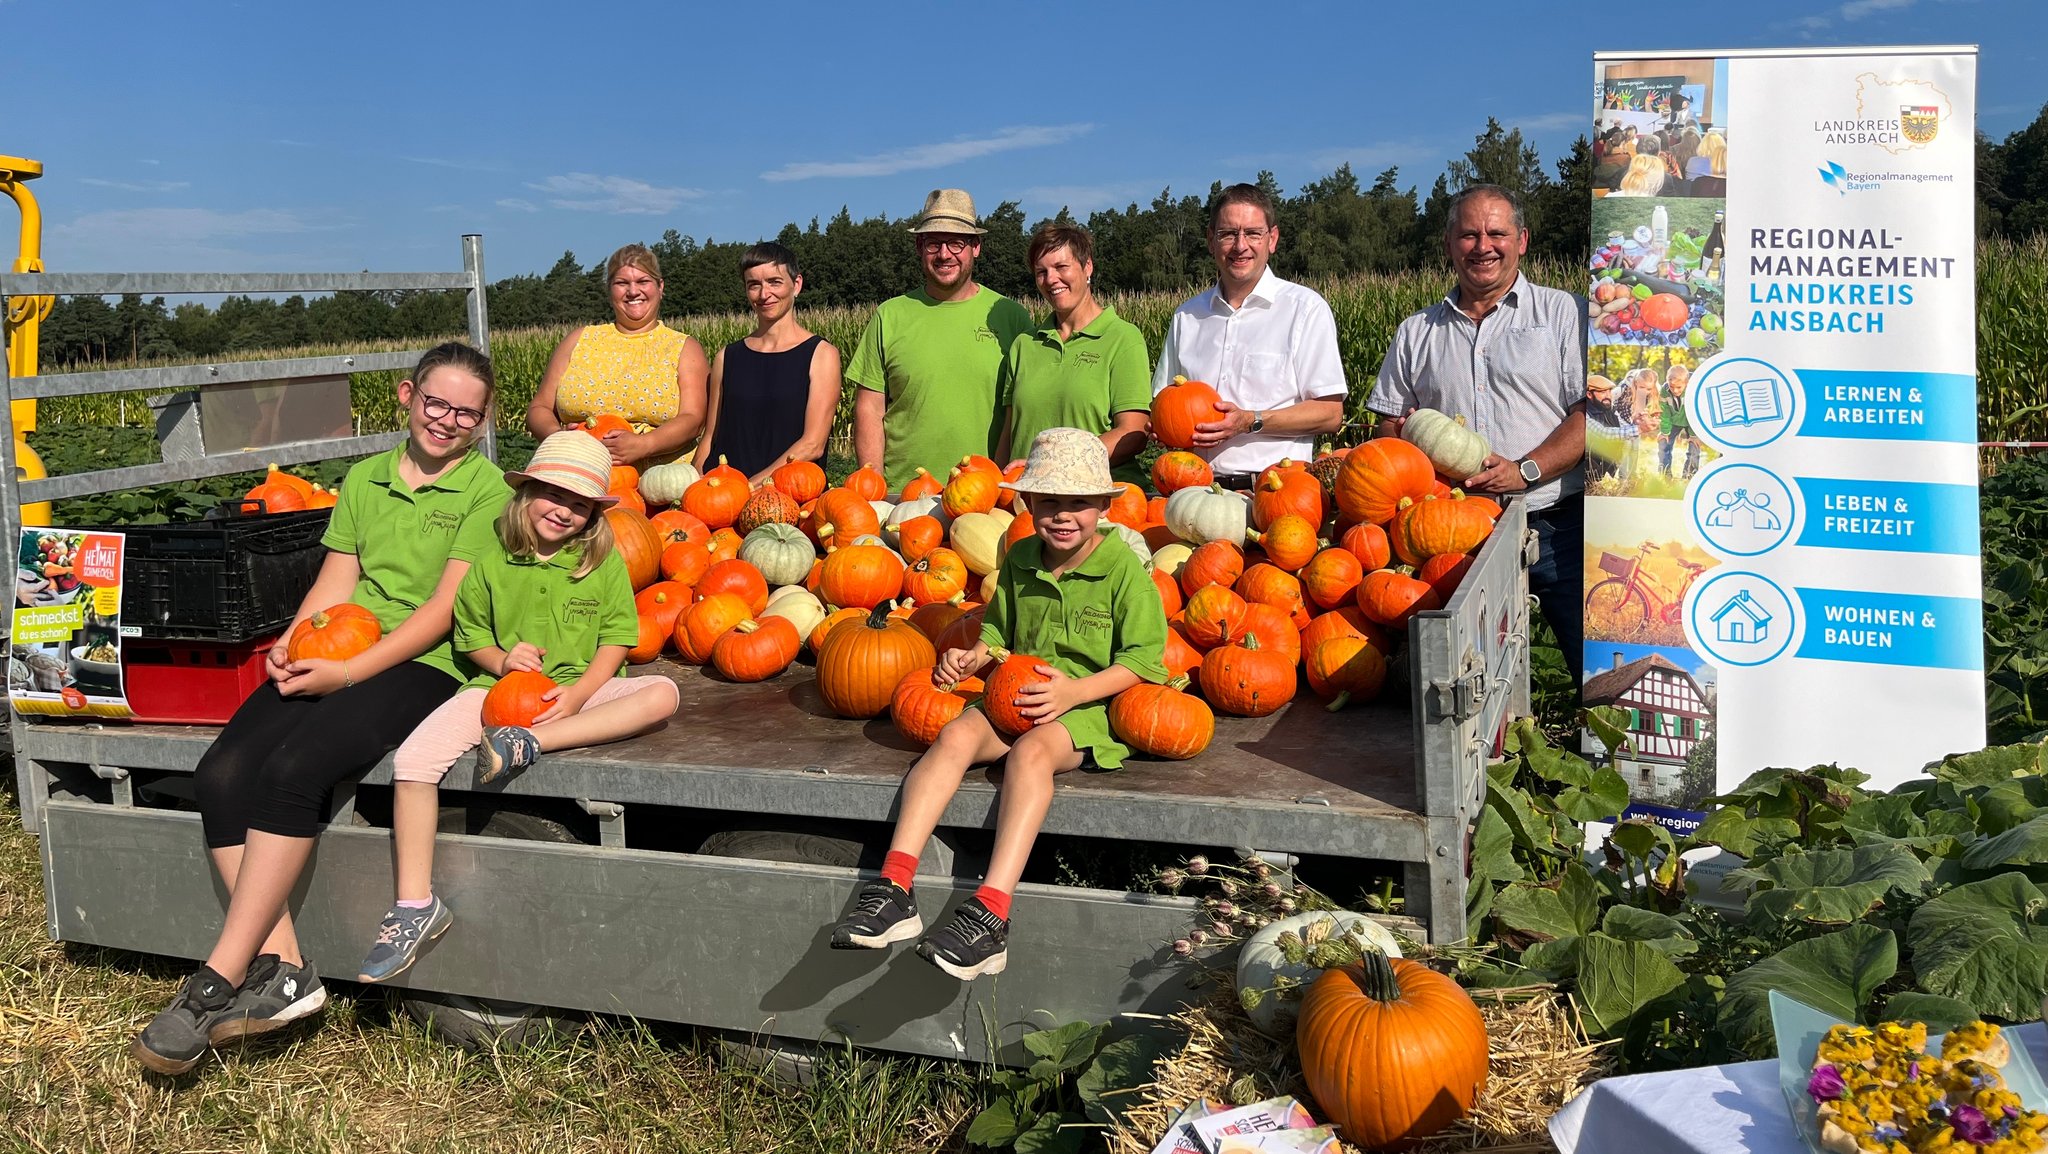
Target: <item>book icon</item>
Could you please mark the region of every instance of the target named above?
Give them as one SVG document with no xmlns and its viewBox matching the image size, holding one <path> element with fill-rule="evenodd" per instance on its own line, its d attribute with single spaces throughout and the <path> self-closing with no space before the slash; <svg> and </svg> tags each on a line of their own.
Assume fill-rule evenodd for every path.
<svg viewBox="0 0 2048 1154">
<path fill-rule="evenodd" d="M 1725 379 L 1712 382 L 1707 388 L 1704 395 L 1710 423 L 1718 427 L 1741 426 L 1746 428 L 1757 424 L 1781 420 L 1786 415 L 1776 377 L 1765 376 L 1745 380 Z"/>
</svg>

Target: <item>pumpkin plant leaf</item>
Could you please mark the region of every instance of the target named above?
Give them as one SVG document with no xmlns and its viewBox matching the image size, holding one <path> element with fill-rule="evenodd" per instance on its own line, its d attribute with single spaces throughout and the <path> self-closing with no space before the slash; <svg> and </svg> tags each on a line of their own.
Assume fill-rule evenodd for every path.
<svg viewBox="0 0 2048 1154">
<path fill-rule="evenodd" d="M 1901 991 L 1887 1000 L 1882 1016 L 1884 1020 L 1925 1022 L 1931 1038 L 1975 1019 L 1977 1015 L 1970 1005 L 1953 999 L 1912 991 Z"/>
<path fill-rule="evenodd" d="M 1040 1117 L 1032 1127 L 1017 1136 L 1013 1147 L 1017 1154 L 1080 1154 L 1087 1129 L 1070 1126 L 1064 1129 L 1062 1124 L 1076 1121 L 1068 1115 L 1047 1114 Z"/>
<path fill-rule="evenodd" d="M 1809 1006 L 1848 1021 L 1861 1021 L 1863 1007 L 1898 970 L 1898 942 L 1892 931 L 1864 923 L 1798 942 L 1728 977 L 1726 991 L 1717 1016 L 1719 1027 L 1731 1042 L 1752 1058 L 1768 1057 L 1776 1052 L 1768 994 L 1773 988 Z"/>
<path fill-rule="evenodd" d="M 2022 1021 L 2037 1016 L 2048 988 L 2048 929 L 2032 924 L 2048 905 L 2048 897 L 2021 873 L 2012 872 L 1956 887 L 1924 903 L 1913 915 L 1906 930 L 1917 985 L 1922 992 L 1955 999 L 1972 1007 L 1975 1014 Z"/>
<path fill-rule="evenodd" d="M 1629 804 L 1628 786 L 1625 779 L 1610 766 L 1587 772 L 1583 784 L 1572 784 L 1558 793 L 1557 802 L 1559 810 L 1572 820 L 1580 822 L 1609 820 L 1618 816 Z"/>
<path fill-rule="evenodd" d="M 1096 1051 L 1102 1034 L 1107 1028 L 1107 1023 L 1091 1023 L 1084 1021 L 1073 1021 L 1055 1028 L 1026 1034 L 1020 1039 L 1026 1050 L 1052 1062 L 1058 1072 L 1077 1069 L 1086 1064 Z"/>
<path fill-rule="evenodd" d="M 1581 937 L 1574 935 L 1531 945 L 1523 951 L 1519 963 L 1526 969 L 1515 981 L 1502 984 L 1521 985 L 1536 980 L 1560 983 L 1571 980 L 1578 972 Z"/>
<path fill-rule="evenodd" d="M 1962 787 L 1996 784 L 2024 775 L 2037 775 L 2048 771 L 2048 743 L 2031 743 L 1997 747 L 1951 756 L 1929 767 L 1928 771 L 1937 779 L 1950 782 Z"/>
<path fill-rule="evenodd" d="M 1781 844 L 1798 838 L 1801 831 L 1797 821 L 1787 817 L 1751 816 L 1732 806 L 1712 811 L 1688 840 L 1687 847 L 1718 846 L 1742 858 L 1754 857 L 1760 849 Z"/>
<path fill-rule="evenodd" d="M 1558 893 L 1564 913 L 1575 933 L 1583 934 L 1591 932 L 1598 926 L 1600 918 L 1600 888 L 1585 865 L 1575 861 L 1566 869 L 1559 882 Z"/>
<path fill-rule="evenodd" d="M 1609 936 L 1626 941 L 1640 941 L 1668 956 L 1675 957 L 1695 952 L 1699 946 L 1683 922 L 1671 916 L 1633 906 L 1618 904 L 1607 909 L 1600 930 Z"/>
<path fill-rule="evenodd" d="M 1127 1035 L 1105 1044 L 1095 1060 L 1076 1082 L 1076 1090 L 1090 1120 L 1113 1126 L 1125 1109 L 1139 1102 L 1135 1090 L 1152 1082 L 1155 1062 L 1168 1050 L 1163 1040 L 1156 1032 L 1146 1031 Z"/>
<path fill-rule="evenodd" d="M 1987 870 L 2006 865 L 2029 865 L 2048 862 L 2048 814 L 2042 814 L 1993 836 L 1976 841 L 1961 854 L 1960 861 L 1966 869 Z"/>
<path fill-rule="evenodd" d="M 1585 710 L 1585 724 L 1611 755 L 1622 749 L 1628 740 L 1627 712 L 1615 706 L 1595 706 Z"/>
<path fill-rule="evenodd" d="M 1931 879 L 1928 871 L 1911 849 L 1896 842 L 1850 848 L 1827 849 L 1778 857 L 1759 866 L 1731 871 L 1731 880 L 1756 882 L 1761 887 L 1748 900 L 1748 917 L 1753 925 L 1763 926 L 1788 921 L 1822 924 L 1847 924 L 1863 917 L 1891 890 L 1915 894 Z"/>
<path fill-rule="evenodd" d="M 968 1130 L 967 1139 L 973 1145 L 995 1148 L 1012 1146 L 1025 1128 L 1019 1121 L 1017 1114 L 1008 1098 L 1000 1098 L 976 1115 Z"/>
<path fill-rule="evenodd" d="M 1625 941 L 1597 931 L 1581 939 L 1579 949 L 1578 987 L 1582 1007 L 1591 1032 L 1602 1037 L 1615 1037 L 1624 1034 L 1637 1011 L 1685 984 L 1685 976 L 1667 957 L 1642 941 Z"/>
<path fill-rule="evenodd" d="M 1975 813 L 1975 830 L 1985 836 L 1997 835 L 2022 825 L 2041 813 L 2042 807 L 2029 798 L 2025 784 L 2018 780 L 2008 780 L 1970 791 L 1970 804 Z"/>
<path fill-rule="evenodd" d="M 1561 939 L 1578 934 L 1577 923 L 1567 909 L 1557 890 L 1529 883 L 1509 885 L 1498 892 L 1493 903 L 1493 916 L 1505 927 L 1531 936 L 1540 941 Z"/>
</svg>

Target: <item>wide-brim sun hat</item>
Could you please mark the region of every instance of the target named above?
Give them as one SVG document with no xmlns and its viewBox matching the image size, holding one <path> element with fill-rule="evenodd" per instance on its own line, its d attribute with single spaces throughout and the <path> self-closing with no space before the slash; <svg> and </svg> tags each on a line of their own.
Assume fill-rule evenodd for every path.
<svg viewBox="0 0 2048 1154">
<path fill-rule="evenodd" d="M 505 471 L 505 481 L 514 487 L 528 480 L 538 481 L 606 505 L 618 502 L 619 496 L 609 491 L 612 463 L 609 451 L 599 439 L 582 430 L 563 430 L 550 435 L 542 441 L 523 470 Z"/>
<path fill-rule="evenodd" d="M 1108 453 L 1099 436 L 1074 428 L 1056 427 L 1040 431 L 1032 442 L 1024 473 L 1013 482 L 1004 482 L 1000 486 L 1024 494 L 1115 498 L 1122 490 L 1111 474 Z"/>
<path fill-rule="evenodd" d="M 966 191 L 958 189 L 936 189 L 929 193 L 923 208 L 908 231 L 914 234 L 933 232 L 978 235 L 985 235 L 987 230 L 979 227 L 973 199 Z"/>
</svg>

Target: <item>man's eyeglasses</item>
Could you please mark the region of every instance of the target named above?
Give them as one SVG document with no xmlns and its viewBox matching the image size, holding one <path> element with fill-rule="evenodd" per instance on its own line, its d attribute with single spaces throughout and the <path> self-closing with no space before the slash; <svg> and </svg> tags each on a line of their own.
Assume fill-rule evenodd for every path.
<svg viewBox="0 0 2048 1154">
<path fill-rule="evenodd" d="M 431 421 L 440 420 L 453 414 L 453 420 L 457 427 L 463 429 L 475 429 L 485 418 L 486 414 L 478 410 L 456 406 L 442 399 L 422 392 L 421 397 L 422 410 L 426 418 Z"/>
<path fill-rule="evenodd" d="M 965 251 L 973 241 L 960 237 L 928 235 L 917 238 L 921 249 L 927 252 L 935 252 L 942 249 L 948 254 L 957 255 Z"/>
<path fill-rule="evenodd" d="M 1254 245 L 1264 242 L 1270 230 L 1262 228 L 1244 229 L 1221 230 L 1214 233 L 1215 240 L 1221 245 L 1232 245 L 1241 240 Z"/>
</svg>

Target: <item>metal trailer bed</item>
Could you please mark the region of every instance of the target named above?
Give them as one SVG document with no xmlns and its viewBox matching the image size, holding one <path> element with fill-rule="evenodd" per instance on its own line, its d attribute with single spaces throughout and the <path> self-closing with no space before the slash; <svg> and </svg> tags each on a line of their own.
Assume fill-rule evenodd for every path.
<svg viewBox="0 0 2048 1154">
<path fill-rule="evenodd" d="M 729 685 L 695 668 L 658 664 L 682 688 L 682 709 L 666 730 L 612 745 L 557 754 L 513 780 L 479 789 L 460 766 L 447 783 L 450 803 L 577 806 L 595 821 L 594 845 L 443 834 L 437 850 L 437 886 L 458 913 L 457 926 L 397 983 L 405 988 L 953 1057 L 1017 1061 L 1019 1034 L 1055 1022 L 1170 1009 L 1188 997 L 1170 942 L 1192 926 L 1192 899 L 1031 883 L 1017 891 L 1010 972 L 962 986 L 904 951 L 835 952 L 825 943 L 863 875 L 853 867 L 657 849 L 664 826 L 708 818 L 745 829 L 841 830 L 869 837 L 892 817 L 898 784 L 915 751 L 886 722 L 838 720 L 822 707 L 807 666 L 760 685 Z M 1188 762 L 1131 761 L 1120 772 L 1064 774 L 1045 822 L 1047 834 L 1400 863 L 1407 911 L 1440 943 L 1464 938 L 1465 845 L 1499 733 L 1528 702 L 1525 512 L 1514 500 L 1449 606 L 1414 619 L 1405 661 L 1382 702 L 1330 715 L 1309 697 L 1264 720 L 1220 718 L 1211 749 Z M 227 896 L 206 862 L 196 813 L 137 803 L 176 789 L 218 731 L 209 727 L 28 721 L 12 719 L 24 823 L 40 836 L 51 937 L 174 956 L 203 957 L 218 931 Z M 359 824 L 354 790 L 343 788 L 292 906 L 306 950 L 325 974 L 346 980 L 390 897 L 389 831 Z M 970 773 L 923 860 L 922 913 L 933 923 L 974 889 L 972 844 L 994 825 L 996 790 L 989 773 Z M 12 518 L 17 502 L 159 482 L 150 472 L 219 463 L 212 459 L 15 484 L 0 474 L 0 505 Z M 77 391 L 73 377 L 0 382 L 0 400 Z M 368 451 L 356 438 L 263 457 L 304 461 Z M 240 380 L 331 373 L 321 365 L 231 366 Z M 54 277 L 0 276 L 0 295 L 39 291 Z M 133 374 L 196 374 L 175 368 L 95 375 L 134 389 Z M 390 783 L 389 759 L 361 779 L 372 787 Z M 74 275 L 64 291 L 115 291 Z M 481 294 L 480 249 L 470 259 L 472 293 Z"/>
</svg>

